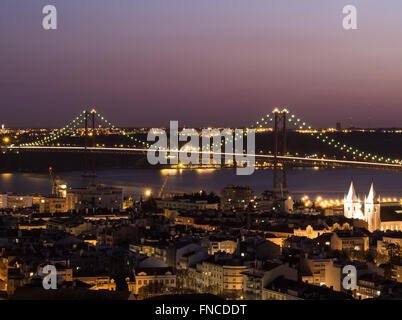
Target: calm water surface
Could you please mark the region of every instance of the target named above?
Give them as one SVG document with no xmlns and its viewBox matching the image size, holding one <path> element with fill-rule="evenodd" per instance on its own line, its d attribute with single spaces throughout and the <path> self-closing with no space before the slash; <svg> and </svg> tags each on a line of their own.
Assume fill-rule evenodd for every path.
<svg viewBox="0 0 402 320">
<path fill-rule="evenodd" d="M 148 188 L 153 190 L 153 194 L 157 194 L 167 174 L 169 175 L 164 192 L 194 192 L 202 189 L 218 193 L 224 187 L 228 184 L 247 185 L 253 188 L 257 193 L 272 188 L 272 170 L 257 170 L 252 176 L 237 176 L 233 169 L 215 170 L 206 169 L 194 170 L 175 170 L 166 169 L 162 170 L 118 170 L 98 171 L 98 183 L 122 187 L 126 193 L 134 194 L 136 198 Z M 367 193 L 371 182 L 374 181 L 377 192 L 384 197 L 402 197 L 402 174 L 400 173 L 342 168 L 316 170 L 312 169 L 296 169 L 288 171 L 288 184 L 290 192 L 296 199 L 305 194 L 314 197 L 320 195 L 333 198 L 341 198 L 347 190 L 352 178 L 358 193 Z M 0 177 L 0 192 L 33 193 L 49 193 L 51 186 L 48 174 L 4 173 Z M 58 179 L 72 187 L 85 187 L 89 181 L 81 176 L 81 172 L 61 172 L 57 174 Z"/>
</svg>

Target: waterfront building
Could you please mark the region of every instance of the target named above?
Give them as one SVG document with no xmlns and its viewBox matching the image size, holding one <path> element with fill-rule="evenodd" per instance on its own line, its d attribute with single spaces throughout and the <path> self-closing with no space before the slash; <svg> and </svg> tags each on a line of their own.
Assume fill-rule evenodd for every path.
<svg viewBox="0 0 402 320">
<path fill-rule="evenodd" d="M 73 188 L 67 191 L 67 198 L 72 197 L 72 200 L 68 203 L 72 202 L 73 204 L 76 200 L 76 209 L 95 209 L 100 208 L 115 209 L 117 210 L 122 209 L 123 203 L 123 189 L 110 186 L 96 185 L 92 184 L 85 188 Z"/>
<path fill-rule="evenodd" d="M 9 193 L 7 194 L 0 194 L 0 208 L 4 209 L 8 208 L 12 209 L 27 208 L 32 207 L 33 203 L 33 196 L 24 195 L 20 195 Z"/>
<path fill-rule="evenodd" d="M 40 201 L 39 210 L 40 213 L 52 213 L 50 214 L 59 213 L 66 213 L 68 210 L 66 198 L 58 197 L 54 196 L 50 196 L 48 197 L 42 197 Z"/>
</svg>

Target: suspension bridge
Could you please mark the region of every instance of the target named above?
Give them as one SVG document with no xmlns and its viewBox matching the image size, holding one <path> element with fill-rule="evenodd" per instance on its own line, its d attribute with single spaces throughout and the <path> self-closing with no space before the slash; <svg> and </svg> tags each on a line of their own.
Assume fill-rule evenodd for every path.
<svg viewBox="0 0 402 320">
<path fill-rule="evenodd" d="M 274 135 L 274 150 L 268 154 L 264 153 L 247 154 L 243 153 L 238 155 L 243 156 L 249 156 L 268 161 L 276 168 L 280 165 L 292 165 L 304 164 L 316 166 L 324 166 L 335 165 L 363 168 L 398 171 L 402 171 L 402 160 L 394 159 L 358 149 L 343 142 L 333 139 L 323 130 L 314 129 L 300 118 L 286 109 L 275 108 L 274 110 L 255 122 L 244 130 L 246 136 L 249 129 L 271 128 Z M 134 134 L 129 134 L 126 130 L 114 125 L 93 108 L 91 111 L 84 110 L 76 117 L 60 129 L 51 132 L 30 141 L 6 144 L 1 147 L 3 152 L 10 151 L 22 152 L 29 151 L 83 152 L 85 156 L 85 171 L 89 168 L 93 153 L 145 153 L 149 151 L 150 143 L 140 139 Z M 287 153 L 287 130 L 289 125 L 296 129 L 307 133 L 316 141 L 331 147 L 338 152 L 346 155 L 341 159 L 318 157 L 296 156 Z M 95 145 L 95 138 L 100 128 L 108 128 L 116 135 L 124 137 L 133 144 L 129 147 L 123 145 L 117 146 Z M 78 129 L 82 135 L 84 142 L 80 145 L 62 144 L 58 142 L 61 138 L 76 136 Z M 205 150 L 200 149 L 190 151 L 195 153 L 226 156 L 231 155 L 235 157 L 236 153 L 220 152 Z M 178 149 L 172 150 L 168 149 L 158 151 L 175 152 L 188 152 L 188 150 Z M 244 137 L 235 133 L 231 141 Z M 286 177 L 283 176 L 281 183 L 286 185 Z M 274 187 L 278 182 L 274 176 Z M 219 147 L 225 143 L 221 141 Z"/>
</svg>

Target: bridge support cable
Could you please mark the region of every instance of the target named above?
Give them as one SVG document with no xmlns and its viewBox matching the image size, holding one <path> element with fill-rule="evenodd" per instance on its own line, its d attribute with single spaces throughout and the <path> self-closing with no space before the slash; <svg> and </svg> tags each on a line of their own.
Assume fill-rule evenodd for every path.
<svg viewBox="0 0 402 320">
<path fill-rule="evenodd" d="M 394 164 L 401 165 L 402 161 L 398 159 L 392 159 L 362 151 L 329 137 L 324 131 L 315 130 L 293 114 L 287 112 L 285 123 L 282 118 L 279 123 L 285 128 L 283 131 L 283 127 L 280 136 L 278 131 L 274 130 L 274 135 L 278 138 L 282 135 L 285 139 L 282 139 L 285 147 L 282 151 L 284 157 L 286 154 L 286 126 L 283 124 L 288 122 L 294 125 L 297 130 L 304 130 L 319 141 L 328 145 L 342 152 L 346 155 L 351 156 L 354 160 L 359 159 L 369 162 L 378 163 Z M 18 145 L 21 147 L 32 147 L 50 144 L 64 136 L 69 135 L 71 131 L 77 130 L 84 121 L 86 125 L 85 134 L 86 143 L 85 146 L 89 147 L 88 135 L 90 130 L 89 117 L 92 122 L 92 127 L 91 146 L 95 147 L 94 137 L 95 133 L 95 116 L 105 124 L 122 135 L 128 138 L 135 143 L 136 148 L 138 143 L 149 149 L 150 144 L 135 137 L 129 134 L 124 130 L 117 127 L 95 110 L 90 112 L 86 111 L 81 112 L 78 116 L 61 129 L 37 140 L 32 142 L 25 143 Z M 246 128 L 246 136 L 248 129 L 253 129 L 264 128 L 264 126 L 275 120 L 276 114 L 275 109 L 272 114 L 268 114 L 264 117 L 254 123 L 248 128 Z M 231 142 L 239 138 L 244 138 L 240 134 L 236 134 L 231 138 Z M 276 150 L 273 155 L 279 155 L 279 149 L 278 141 L 276 141 Z M 225 144 L 221 139 L 220 144 L 220 148 Z M 90 165 L 94 168 L 94 162 Z M 217 147 L 213 143 L 213 147 Z M 280 124 L 276 122 L 277 126 Z M 88 169 L 88 165 L 85 167 Z"/>
<path fill-rule="evenodd" d="M 84 120 L 83 115 L 84 117 L 84 112 L 82 112 L 75 118 L 62 128 L 60 129 L 55 133 L 53 133 L 53 132 L 46 136 L 42 138 L 40 138 L 34 141 L 21 144 L 20 145 L 21 147 L 30 146 L 37 146 L 46 144 L 51 143 L 59 139 L 64 136 L 68 136 L 69 135 L 71 131 L 76 130 L 81 123 L 83 123 Z"/>
<path fill-rule="evenodd" d="M 119 133 L 128 138 L 135 143 L 135 147 L 136 146 L 138 145 L 136 143 L 142 144 L 144 146 L 149 148 L 150 146 L 150 144 L 130 135 L 127 134 L 124 130 L 117 127 L 108 120 L 102 116 L 99 112 L 95 111 L 96 116 L 102 121 L 113 129 L 117 130 Z"/>
<path fill-rule="evenodd" d="M 247 136 L 247 130 L 251 129 L 255 129 L 262 128 L 266 125 L 270 126 L 268 121 L 272 122 L 274 120 L 271 114 L 267 114 L 267 115 L 259 120 L 256 121 L 247 128 L 246 127 L 246 131 L 244 135 Z M 235 133 L 234 140 L 233 138 L 229 139 L 229 143 L 233 143 L 235 141 L 239 138 L 243 139 L 243 137 L 239 134 Z M 214 144 L 212 144 L 212 147 L 219 146 L 217 147 L 222 148 L 224 146 L 224 142 L 222 141 L 221 140 L 220 145 Z"/>
<path fill-rule="evenodd" d="M 387 163 L 402 164 L 402 161 L 398 159 L 392 159 L 366 152 L 350 146 L 334 139 L 330 139 L 329 136 L 317 130 L 313 130 L 312 127 L 303 122 L 293 114 L 291 114 L 289 120 L 297 129 L 302 130 L 306 130 L 310 131 L 310 135 L 314 137 L 321 142 L 326 144 L 344 153 L 344 154 L 352 156 L 355 161 L 357 157 L 358 158 L 370 162 L 382 162 Z"/>
</svg>

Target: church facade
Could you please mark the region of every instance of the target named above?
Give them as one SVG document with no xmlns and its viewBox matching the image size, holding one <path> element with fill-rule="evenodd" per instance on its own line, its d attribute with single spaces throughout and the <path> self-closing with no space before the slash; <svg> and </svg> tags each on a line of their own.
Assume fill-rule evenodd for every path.
<svg viewBox="0 0 402 320">
<path fill-rule="evenodd" d="M 354 187 L 353 182 L 351 182 L 348 193 L 344 197 L 344 217 L 351 219 L 358 219 L 366 221 L 370 232 L 381 229 L 381 209 L 380 200 L 377 196 L 374 188 L 374 184 L 372 182 L 369 192 L 367 196 L 362 199 L 357 195 Z"/>
</svg>

